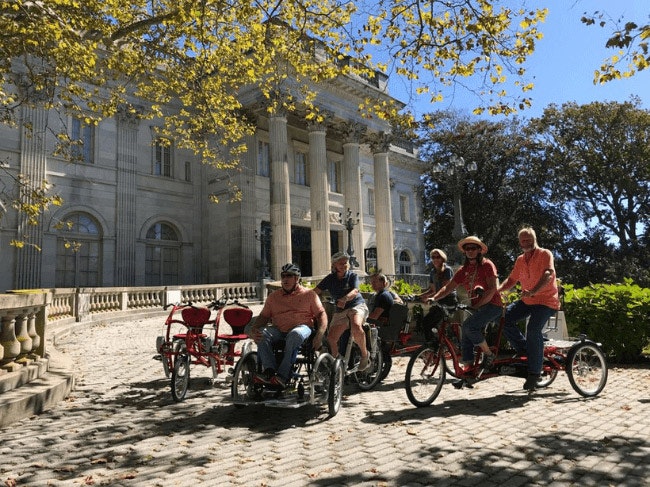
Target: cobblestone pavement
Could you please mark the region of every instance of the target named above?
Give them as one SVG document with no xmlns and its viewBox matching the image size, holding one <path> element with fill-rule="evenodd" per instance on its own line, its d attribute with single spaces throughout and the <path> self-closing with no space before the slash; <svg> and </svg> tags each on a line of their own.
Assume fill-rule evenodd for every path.
<svg viewBox="0 0 650 487">
<path fill-rule="evenodd" d="M 523 379 L 497 378 L 477 384 L 474 389 L 457 390 L 447 385 L 431 407 L 415 408 L 408 402 L 402 385 L 407 359 L 397 360 L 388 379 L 374 391 L 358 392 L 353 384 L 346 387 L 343 405 L 337 416 L 328 419 L 326 410 L 311 405 L 295 410 L 256 406 L 239 409 L 228 403 L 229 391 L 225 384 L 209 385 L 207 369 L 192 368 L 193 379 L 185 402 L 173 402 L 160 362 L 153 360 L 155 337 L 161 333 L 163 318 L 154 318 L 130 322 L 120 321 L 79 329 L 59 343 L 59 348 L 73 358 L 79 373 L 75 392 L 54 409 L 0 430 L 0 485 L 67 486 L 99 485 L 122 486 L 193 486 L 201 485 L 252 486 L 414 486 L 433 485 L 484 486 L 647 485 L 650 477 L 650 370 L 646 368 L 612 368 L 604 391 L 597 398 L 585 399 L 574 392 L 563 372 L 551 386 L 530 397 L 521 390 Z"/>
</svg>

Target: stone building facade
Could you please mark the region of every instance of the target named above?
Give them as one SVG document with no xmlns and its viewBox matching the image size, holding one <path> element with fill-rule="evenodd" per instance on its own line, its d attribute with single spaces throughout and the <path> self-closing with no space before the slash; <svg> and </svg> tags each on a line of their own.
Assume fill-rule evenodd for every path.
<svg viewBox="0 0 650 487">
<path fill-rule="evenodd" d="M 311 124 L 297 113 L 268 116 L 255 92 L 242 92 L 242 101 L 257 122 L 257 133 L 245 140 L 248 148 L 239 171 L 220 171 L 204 165 L 191 153 L 157 140 L 152 128 L 157 121 L 144 121 L 129 113 L 120 113 L 94 127 L 41 108 L 22 107 L 21 122 L 28 122 L 33 130 L 0 125 L 0 183 L 7 194 L 18 174 L 26 175 L 35 183 L 46 180 L 63 200 L 63 205 L 50 207 L 37 226 L 28 225 L 17 212 L 8 210 L 6 197 L 0 227 L 0 290 L 60 287 L 143 286 L 255 281 L 264 275 L 277 279 L 281 265 L 292 260 L 301 266 L 304 275 L 325 275 L 330 269 L 330 254 L 348 248 L 347 216 L 352 223 L 352 245 L 361 271 L 375 265 L 388 273 L 424 273 L 423 221 L 417 189 L 423 165 L 413 148 L 390 137 L 390 127 L 378 120 L 361 118 L 356 107 L 368 93 L 387 98 L 386 79 L 378 75 L 373 81 L 343 77 L 320 88 L 317 105 L 328 114 L 324 123 Z M 72 161 L 54 155 L 55 135 L 62 127 L 83 142 Z M 227 202 L 228 184 L 235 184 L 243 194 L 237 202 Z M 9 245 L 14 238 L 27 241 L 22 250 Z M 221 196 L 221 203 L 211 203 L 210 196 Z"/>
</svg>

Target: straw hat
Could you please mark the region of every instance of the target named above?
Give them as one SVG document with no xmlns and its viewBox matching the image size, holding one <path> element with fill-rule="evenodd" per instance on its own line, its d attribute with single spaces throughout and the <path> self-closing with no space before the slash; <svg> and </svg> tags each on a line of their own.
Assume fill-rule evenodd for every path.
<svg viewBox="0 0 650 487">
<path fill-rule="evenodd" d="M 478 237 L 474 236 L 469 236 L 462 239 L 458 242 L 458 246 L 459 250 L 464 251 L 463 247 L 467 244 L 473 244 L 478 245 L 481 249 L 481 254 L 487 254 L 488 248 Z"/>
</svg>

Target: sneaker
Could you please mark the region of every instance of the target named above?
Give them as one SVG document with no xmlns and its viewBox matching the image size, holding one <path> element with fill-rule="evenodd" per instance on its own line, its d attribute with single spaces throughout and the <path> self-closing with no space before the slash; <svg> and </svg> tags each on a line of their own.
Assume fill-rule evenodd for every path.
<svg viewBox="0 0 650 487">
<path fill-rule="evenodd" d="M 451 382 L 454 388 L 458 389 L 459 390 L 463 388 L 464 387 L 471 389 L 475 386 L 473 386 L 473 381 L 472 381 L 468 379 L 456 379 Z"/>
<path fill-rule="evenodd" d="M 263 373 L 255 374 L 254 377 L 254 382 L 260 384 L 270 385 L 271 384 L 271 380 L 275 375 L 275 371 L 271 369 L 267 369 L 262 372 Z"/>
<path fill-rule="evenodd" d="M 534 391 L 537 387 L 537 381 L 538 383 L 540 377 L 539 375 L 529 374 L 523 386 L 523 389 L 529 391 Z"/>
<path fill-rule="evenodd" d="M 488 354 L 484 354 L 483 360 L 481 364 L 481 369 L 485 370 L 489 370 L 491 368 L 494 361 L 496 357 L 494 353 L 490 353 L 488 356 Z"/>
<path fill-rule="evenodd" d="M 367 370 L 372 366 L 372 362 L 368 356 L 364 357 L 362 357 L 357 370 L 359 372 L 363 372 Z"/>
<path fill-rule="evenodd" d="M 274 386 L 284 389 L 286 387 L 286 383 L 284 379 L 283 379 L 278 375 L 276 374 L 271 377 L 269 383 Z"/>
</svg>

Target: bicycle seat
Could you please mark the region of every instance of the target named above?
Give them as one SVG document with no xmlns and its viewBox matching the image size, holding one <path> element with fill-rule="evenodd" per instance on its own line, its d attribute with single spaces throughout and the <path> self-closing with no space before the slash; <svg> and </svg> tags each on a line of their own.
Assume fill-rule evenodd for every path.
<svg viewBox="0 0 650 487">
<path fill-rule="evenodd" d="M 194 328 L 200 328 L 204 325 L 210 323 L 210 317 L 211 311 L 207 308 L 200 308 L 191 306 L 182 309 L 181 314 L 183 320 L 186 326 Z"/>
<path fill-rule="evenodd" d="M 231 307 L 233 308 L 228 308 L 223 311 L 223 318 L 225 319 L 226 323 L 230 325 L 233 331 L 233 335 L 243 334 L 245 326 L 249 323 L 252 318 L 253 314 L 252 310 L 248 308 L 238 307 Z"/>
</svg>

